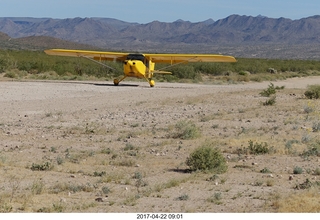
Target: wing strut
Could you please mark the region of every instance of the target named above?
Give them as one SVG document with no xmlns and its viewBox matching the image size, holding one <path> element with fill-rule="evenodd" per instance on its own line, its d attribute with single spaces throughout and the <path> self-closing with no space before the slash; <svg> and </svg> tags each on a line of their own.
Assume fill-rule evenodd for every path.
<svg viewBox="0 0 320 220">
<path fill-rule="evenodd" d="M 78 56 L 84 58 L 85 58 L 96 63 L 108 68 L 113 70 L 117 72 L 120 72 L 118 70 L 101 62 L 95 60 L 89 57 L 83 56 Z"/>
<path fill-rule="evenodd" d="M 196 56 L 191 58 L 190 59 L 179 62 L 175 64 L 172 64 L 168 66 L 162 68 L 156 71 L 161 71 L 167 69 L 171 67 L 185 63 L 187 63 L 191 60 L 198 58 Z"/>
</svg>

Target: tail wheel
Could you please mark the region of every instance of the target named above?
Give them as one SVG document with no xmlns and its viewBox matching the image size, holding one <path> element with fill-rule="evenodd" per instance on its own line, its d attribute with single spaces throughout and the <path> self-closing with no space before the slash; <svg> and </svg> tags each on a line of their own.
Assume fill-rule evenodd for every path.
<svg viewBox="0 0 320 220">
<path fill-rule="evenodd" d="M 119 85 L 119 80 L 118 79 L 114 79 L 114 85 L 117 86 Z"/>
<path fill-rule="evenodd" d="M 153 80 L 151 80 L 149 81 L 150 87 L 154 87 L 155 85 L 155 81 Z"/>
</svg>

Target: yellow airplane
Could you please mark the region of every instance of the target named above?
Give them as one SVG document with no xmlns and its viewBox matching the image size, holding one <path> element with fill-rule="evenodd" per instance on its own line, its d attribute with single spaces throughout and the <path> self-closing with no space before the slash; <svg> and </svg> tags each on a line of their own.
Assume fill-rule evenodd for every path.
<svg viewBox="0 0 320 220">
<path fill-rule="evenodd" d="M 128 77 L 145 78 L 152 88 L 156 84 L 152 78 L 154 73 L 165 74 L 171 74 L 171 72 L 164 71 L 160 70 L 155 70 L 155 63 L 167 63 L 171 65 L 166 68 L 179 64 L 191 62 L 236 62 L 235 58 L 231 56 L 218 55 L 210 54 L 148 54 L 132 53 L 110 52 L 91 51 L 81 50 L 52 49 L 51 49 L 49 50 L 45 50 L 45 53 L 49 55 L 67 56 L 76 57 L 83 57 L 99 63 L 109 68 L 114 69 L 113 68 L 102 63 L 104 60 L 123 62 L 123 68 L 124 76 L 119 79 L 114 79 L 114 85 L 118 85 L 121 81 Z"/>
</svg>

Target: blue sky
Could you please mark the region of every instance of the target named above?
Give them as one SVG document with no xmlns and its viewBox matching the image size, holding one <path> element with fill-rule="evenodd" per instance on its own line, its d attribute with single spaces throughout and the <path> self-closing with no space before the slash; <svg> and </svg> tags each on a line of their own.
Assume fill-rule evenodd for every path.
<svg viewBox="0 0 320 220">
<path fill-rule="evenodd" d="M 320 14 L 320 1 L 316 0 L 305 0 L 301 1 L 293 0 L 130 0 L 132 1 L 124 0 L 1 0 L 0 9 L 0 17 L 34 17 L 39 18 L 43 17 L 58 18 L 91 17 L 100 17 L 113 18 L 129 22 L 149 23 L 155 20 L 166 22 L 172 22 L 180 19 L 193 22 L 197 22 L 206 20 L 210 18 L 214 20 L 222 19 L 232 14 L 256 16 L 261 15 L 273 18 L 278 18 L 283 17 L 293 19 L 293 20 Z"/>
</svg>

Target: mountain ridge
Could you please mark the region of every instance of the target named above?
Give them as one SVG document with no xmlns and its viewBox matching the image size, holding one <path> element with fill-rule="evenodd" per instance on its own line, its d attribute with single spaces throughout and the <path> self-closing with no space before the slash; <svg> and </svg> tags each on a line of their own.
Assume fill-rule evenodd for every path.
<svg viewBox="0 0 320 220">
<path fill-rule="evenodd" d="M 179 20 L 172 22 L 153 21 L 145 24 L 133 23 L 110 18 L 79 18 L 56 19 L 50 18 L 10 18 L 8 17 L 0 18 L 0 31 L 15 39 L 20 38 L 42 36 L 50 37 L 103 49 L 120 50 L 171 52 L 199 52 L 208 53 L 214 49 L 219 53 L 228 53 L 233 55 L 251 57 L 267 57 L 286 58 L 293 55 L 294 58 L 315 59 L 320 58 L 314 51 L 314 47 L 320 45 L 320 15 L 316 15 L 304 18 L 293 20 L 286 18 L 270 18 L 260 15 L 256 17 L 243 15 L 238 15 L 234 14 L 222 19 L 215 21 L 211 19 L 200 22 L 194 22 Z M 298 49 L 300 55 L 294 55 Z"/>
</svg>

